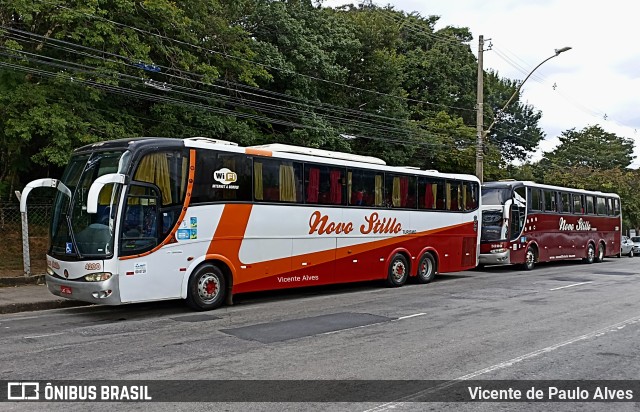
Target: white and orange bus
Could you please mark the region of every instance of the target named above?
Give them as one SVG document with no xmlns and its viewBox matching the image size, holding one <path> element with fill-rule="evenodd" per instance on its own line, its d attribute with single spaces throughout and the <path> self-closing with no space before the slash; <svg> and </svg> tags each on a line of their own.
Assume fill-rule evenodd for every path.
<svg viewBox="0 0 640 412">
<path fill-rule="evenodd" d="M 527 271 L 533 269 L 536 263 L 572 259 L 583 259 L 586 263 L 601 262 L 606 257 L 620 254 L 621 236 L 621 208 L 620 197 L 616 194 L 540 184 L 528 181 L 500 181 L 484 183 L 482 187 L 482 226 L 480 265 L 503 264 L 522 264 Z"/>
<path fill-rule="evenodd" d="M 174 139 L 162 138 L 142 138 L 95 143 L 75 150 L 61 179 L 40 179 L 28 184 L 21 197 L 21 208 L 25 212 L 28 193 L 35 187 L 57 187 L 52 216 L 46 278 L 49 290 L 55 295 L 95 303 L 116 304 L 183 298 L 197 310 L 214 309 L 238 293 L 380 279 L 392 286 L 402 286 L 410 276 L 422 284 L 431 281 L 436 273 L 465 270 L 476 266 L 479 252 L 480 212 L 479 180 L 473 176 L 388 166 L 377 158 L 278 144 L 242 148 L 229 142 L 203 138 Z"/>
</svg>

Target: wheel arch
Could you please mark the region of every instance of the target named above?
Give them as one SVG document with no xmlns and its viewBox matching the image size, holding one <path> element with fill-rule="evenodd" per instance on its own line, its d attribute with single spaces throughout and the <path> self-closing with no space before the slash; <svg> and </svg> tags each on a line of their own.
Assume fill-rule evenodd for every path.
<svg viewBox="0 0 640 412">
<path fill-rule="evenodd" d="M 388 267 L 392 259 L 396 254 L 400 254 L 404 256 L 409 266 L 409 276 L 412 276 L 412 272 L 415 265 L 413 263 L 414 258 L 409 251 L 405 248 L 401 247 L 397 247 L 390 252 L 387 257 L 385 261 L 385 266 Z"/>
<path fill-rule="evenodd" d="M 435 267 L 434 269 L 436 274 L 438 274 L 439 264 L 439 254 L 436 249 L 431 246 L 427 246 L 422 249 L 417 256 L 417 259 L 420 259 L 424 254 L 428 252 L 429 253 L 433 256 L 435 262 Z M 411 273 L 412 278 L 413 277 L 417 276 L 418 267 L 417 263 L 415 266 L 415 273 Z"/>
<path fill-rule="evenodd" d="M 185 273 L 182 280 L 181 291 L 181 298 L 186 300 L 188 291 L 189 280 L 191 276 L 197 269 L 206 264 L 213 264 L 221 269 L 227 282 L 227 299 L 231 297 L 233 286 L 234 275 L 236 272 L 234 265 L 228 259 L 221 255 L 206 255 L 194 260 L 190 264 Z"/>
</svg>

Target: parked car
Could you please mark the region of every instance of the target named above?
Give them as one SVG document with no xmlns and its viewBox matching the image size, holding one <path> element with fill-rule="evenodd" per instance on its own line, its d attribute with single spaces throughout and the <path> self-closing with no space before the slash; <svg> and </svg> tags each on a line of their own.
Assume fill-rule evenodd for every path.
<svg viewBox="0 0 640 412">
<path fill-rule="evenodd" d="M 625 255 L 631 257 L 632 257 L 636 254 L 634 250 L 634 243 L 630 238 L 626 236 L 622 236 L 621 249 L 620 255 Z"/>
<path fill-rule="evenodd" d="M 634 244 L 633 251 L 634 255 L 640 255 L 640 236 L 633 236 L 635 237 L 631 237 L 631 240 Z"/>
</svg>

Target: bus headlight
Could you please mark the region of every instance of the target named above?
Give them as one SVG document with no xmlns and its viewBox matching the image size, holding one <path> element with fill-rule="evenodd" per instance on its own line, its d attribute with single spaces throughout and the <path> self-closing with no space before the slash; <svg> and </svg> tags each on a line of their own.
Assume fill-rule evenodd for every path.
<svg viewBox="0 0 640 412">
<path fill-rule="evenodd" d="M 52 268 L 48 267 L 47 266 L 46 272 L 47 270 L 47 274 L 51 276 L 55 275 L 55 273 Z"/>
<path fill-rule="evenodd" d="M 491 253 L 503 253 L 507 252 L 508 249 L 504 248 L 500 248 L 496 249 L 492 249 L 490 252 Z"/>
<path fill-rule="evenodd" d="M 108 272 L 97 272 L 99 273 L 94 273 L 84 276 L 85 281 L 92 282 L 98 282 L 105 281 L 111 278 L 112 274 Z"/>
</svg>

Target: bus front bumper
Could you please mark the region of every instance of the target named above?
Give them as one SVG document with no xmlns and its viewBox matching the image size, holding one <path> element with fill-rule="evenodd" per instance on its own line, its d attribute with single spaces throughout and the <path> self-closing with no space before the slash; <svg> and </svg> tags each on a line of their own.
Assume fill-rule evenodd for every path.
<svg viewBox="0 0 640 412">
<path fill-rule="evenodd" d="M 46 279 L 47 286 L 50 292 L 54 295 L 69 299 L 99 304 L 114 305 L 121 305 L 118 280 L 116 275 L 105 281 L 99 282 L 89 282 L 60 279 L 47 274 Z"/>
<path fill-rule="evenodd" d="M 479 265 L 499 265 L 510 264 L 510 251 L 506 250 L 505 252 L 497 253 L 486 253 L 480 254 L 479 259 Z"/>
</svg>

